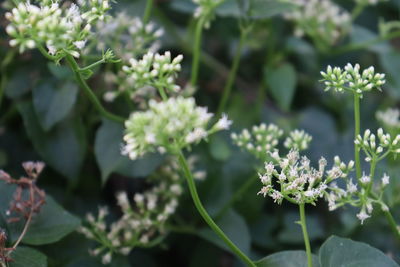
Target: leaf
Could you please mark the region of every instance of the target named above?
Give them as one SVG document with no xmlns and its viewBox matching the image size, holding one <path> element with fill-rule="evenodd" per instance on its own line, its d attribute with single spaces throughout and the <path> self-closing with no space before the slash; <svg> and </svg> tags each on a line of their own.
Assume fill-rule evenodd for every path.
<svg viewBox="0 0 400 267">
<path fill-rule="evenodd" d="M 281 65 L 276 68 L 267 67 L 264 73 L 265 77 L 265 81 L 272 96 L 277 102 L 280 107 L 285 110 L 289 110 L 291 104 L 293 99 L 296 87 L 297 79 L 296 72 L 293 66 L 289 62 Z"/>
<path fill-rule="evenodd" d="M 241 12 L 238 5 L 237 0 L 226 0 L 215 9 L 215 13 L 219 16 L 224 17 L 239 17 L 241 16 Z"/>
<path fill-rule="evenodd" d="M 25 244 L 34 245 L 40 245 L 53 243 L 58 241 L 76 229 L 80 224 L 80 219 L 72 215 L 62 208 L 59 204 L 54 201 L 52 197 L 47 195 L 46 198 L 46 202 L 41 208 L 40 212 L 34 215 L 22 242 Z M 16 186 L 8 184 L 0 180 L 0 214 L 3 218 L 7 218 L 6 211 L 8 210 L 10 201 L 13 199 L 13 194 L 15 191 Z M 22 221 L 7 224 L 9 239 L 15 241 L 19 236 L 22 231 L 25 224 L 25 220 L 20 220 Z M 26 189 L 24 194 L 28 194 Z"/>
<path fill-rule="evenodd" d="M 272 17 L 279 14 L 294 10 L 297 6 L 294 4 L 288 1 L 282 0 L 252 0 L 250 4 L 250 9 L 249 14 L 251 18 L 256 19 L 264 19 Z"/>
<path fill-rule="evenodd" d="M 71 79 L 69 78 L 73 77 L 73 73 L 69 67 L 64 66 L 49 62 L 47 66 L 51 74 L 57 78 L 57 79 L 64 80 Z"/>
<path fill-rule="evenodd" d="M 144 177 L 150 174 L 162 163 L 164 158 L 157 154 L 150 154 L 138 160 L 132 161 L 128 157 L 121 155 L 121 146 L 123 143 L 123 126 L 114 122 L 104 120 L 101 126 L 96 133 L 95 146 L 95 153 L 96 159 L 101 171 L 102 176 L 102 180 L 104 183 L 112 172 L 117 172 L 124 175 L 132 177 Z"/>
<path fill-rule="evenodd" d="M 65 81 L 61 85 L 58 81 L 58 83 L 54 80 L 48 80 L 33 88 L 33 102 L 37 116 L 42 127 L 46 131 L 50 130 L 55 124 L 66 117 L 71 110 L 74 105 L 76 101 L 77 96 L 78 88 L 73 82 Z"/>
<path fill-rule="evenodd" d="M 46 267 L 47 265 L 47 256 L 42 253 L 32 248 L 26 247 L 18 247 L 11 255 L 13 261 L 9 263 L 9 267 Z"/>
<path fill-rule="evenodd" d="M 50 131 L 46 133 L 42 128 L 34 111 L 34 107 L 30 101 L 21 101 L 17 103 L 17 108 L 22 116 L 25 128 L 29 137 L 32 142 L 35 149 L 46 162 L 47 163 L 56 170 L 71 180 L 78 177 L 84 158 L 86 149 L 86 141 L 84 137 L 83 126 L 80 120 L 76 120 L 68 119 L 59 124 Z"/>
<path fill-rule="evenodd" d="M 400 266 L 383 253 L 367 244 L 350 240 L 351 239 L 342 238 L 335 236 L 333 236 L 324 242 L 320 249 L 319 256 L 320 263 L 322 267 L 335 267 L 339 266 L 354 267 L 393 267 Z"/>
<path fill-rule="evenodd" d="M 225 213 L 221 219 L 217 220 L 217 224 L 230 239 L 244 254 L 248 255 L 250 252 L 250 233 L 247 225 L 244 219 L 237 213 L 233 210 L 229 210 L 229 211 Z M 201 229 L 197 234 L 204 239 L 225 250 L 230 251 L 227 245 L 209 228 L 204 228 L 206 229 Z"/>
<path fill-rule="evenodd" d="M 305 251 L 280 251 L 282 252 L 275 253 L 264 258 L 256 262 L 255 263 L 257 267 L 283 267 L 281 266 L 290 267 L 307 267 L 307 256 Z M 318 257 L 313 254 L 312 259 L 313 267 L 319 267 Z"/>
<path fill-rule="evenodd" d="M 17 69 L 9 78 L 4 88 L 6 96 L 12 99 L 16 99 L 22 96 L 28 92 L 29 92 L 33 83 L 33 74 L 30 68 L 24 67 L 23 68 Z"/>
</svg>

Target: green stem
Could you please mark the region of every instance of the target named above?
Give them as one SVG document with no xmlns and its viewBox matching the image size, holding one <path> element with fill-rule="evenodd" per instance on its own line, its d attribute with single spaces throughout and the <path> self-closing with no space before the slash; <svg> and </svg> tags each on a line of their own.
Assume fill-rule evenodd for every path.
<svg viewBox="0 0 400 267">
<path fill-rule="evenodd" d="M 105 63 L 105 59 L 103 57 L 102 59 L 95 62 L 83 68 L 78 69 L 81 71 L 83 71 L 90 70 L 97 66 L 102 64 Z"/>
<path fill-rule="evenodd" d="M 387 211 L 383 211 L 386 218 L 388 222 L 391 229 L 396 236 L 397 239 L 400 240 L 400 230 L 391 213 L 388 209 Z"/>
<path fill-rule="evenodd" d="M 356 94 L 354 94 L 354 112 L 355 128 L 355 132 L 354 137 L 355 135 L 354 141 L 360 133 L 360 97 Z M 359 183 L 359 179 L 361 178 L 361 167 L 360 156 L 360 152 L 356 145 L 354 143 L 354 153 L 355 157 L 356 173 L 357 180 Z"/>
<path fill-rule="evenodd" d="M 374 156 L 371 161 L 370 170 L 370 175 L 369 173 L 370 179 L 370 183 L 368 184 L 367 191 L 367 197 L 370 193 L 372 188 L 372 186 L 374 182 L 374 178 L 375 172 L 377 161 L 375 157 L 376 156 Z"/>
<path fill-rule="evenodd" d="M 145 9 L 143 17 L 143 21 L 144 25 L 145 25 L 149 22 L 151 14 L 154 1 L 155 0 L 147 0 Z"/>
<path fill-rule="evenodd" d="M 198 78 L 199 66 L 200 57 L 201 53 L 201 45 L 202 33 L 205 19 L 202 16 L 197 22 L 195 30 L 194 44 L 193 51 L 192 71 L 191 72 L 191 84 L 192 86 L 196 86 Z"/>
<path fill-rule="evenodd" d="M 307 257 L 307 261 L 308 267 L 312 267 L 312 256 L 310 243 L 307 229 L 305 211 L 305 204 L 303 203 L 304 204 L 299 204 L 300 220 L 300 224 L 302 229 L 303 235 L 306 251 Z"/>
<path fill-rule="evenodd" d="M 235 54 L 233 61 L 232 66 L 229 73 L 228 79 L 226 83 L 223 91 L 223 95 L 218 108 L 217 115 L 216 117 L 218 118 L 224 110 L 232 90 L 232 87 L 234 83 L 237 73 L 241 57 L 241 55 L 244 45 L 246 41 L 248 31 L 245 29 L 241 29 L 239 43 L 236 49 Z"/>
<path fill-rule="evenodd" d="M 6 54 L 4 58 L 4 60 L 2 60 L 0 67 L 0 72 L 1 76 L 0 81 L 0 110 L 1 108 L 2 102 L 4 94 L 5 87 L 7 82 L 7 76 L 6 71 L 7 67 L 12 61 L 15 55 L 15 50 L 9 50 Z"/>
<path fill-rule="evenodd" d="M 256 265 L 236 246 L 225 234 L 217 225 L 209 215 L 202 204 L 197 192 L 196 186 L 191 172 L 189 168 L 188 164 L 182 152 L 179 149 L 178 154 L 178 159 L 181 166 L 185 175 L 189 188 L 192 198 L 197 209 L 200 214 L 209 226 L 224 242 L 231 250 L 234 253 L 248 266 L 256 267 Z"/>
<path fill-rule="evenodd" d="M 68 64 L 74 73 L 77 81 L 79 85 L 90 100 L 94 105 L 101 115 L 105 116 L 104 117 L 116 122 L 122 123 L 126 120 L 124 118 L 113 114 L 106 111 L 91 89 L 85 81 L 82 76 L 80 72 L 80 68 L 75 60 L 71 55 L 67 55 L 66 58 Z"/>
</svg>

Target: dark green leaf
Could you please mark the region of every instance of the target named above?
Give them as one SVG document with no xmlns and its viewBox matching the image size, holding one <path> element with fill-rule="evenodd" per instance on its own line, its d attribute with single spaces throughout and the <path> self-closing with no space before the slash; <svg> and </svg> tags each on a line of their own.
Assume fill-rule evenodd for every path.
<svg viewBox="0 0 400 267">
<path fill-rule="evenodd" d="M 13 261 L 9 263 L 10 267 L 46 267 L 47 265 L 47 257 L 42 253 L 34 249 L 27 247 L 18 247 L 11 255 Z"/>
<path fill-rule="evenodd" d="M 256 262 L 256 266 L 261 267 L 307 267 L 307 256 L 305 251 L 283 251 L 268 256 Z M 318 257 L 316 255 L 312 255 L 313 260 L 313 267 L 319 267 Z M 337 267 L 340 265 L 336 266 Z"/>
<path fill-rule="evenodd" d="M 267 67 L 265 70 L 265 81 L 272 96 L 277 102 L 280 107 L 285 110 L 289 109 L 293 99 L 296 87 L 297 79 L 296 72 L 293 66 L 289 63 L 285 63 L 277 67 Z"/>
<path fill-rule="evenodd" d="M 20 101 L 17 105 L 19 111 L 22 116 L 26 131 L 34 146 L 46 163 L 70 179 L 73 179 L 77 177 L 84 159 L 86 145 L 83 130 L 83 126 L 80 120 L 76 120 L 68 119 L 59 124 L 50 131 L 46 133 L 41 126 L 35 113 L 32 103 L 28 101 Z"/>
<path fill-rule="evenodd" d="M 73 73 L 70 68 L 69 68 L 65 66 L 54 64 L 56 63 L 49 62 L 47 66 L 52 75 L 54 75 L 57 79 L 62 80 L 66 80 L 71 78 L 72 76 L 73 78 Z"/>
<path fill-rule="evenodd" d="M 340 266 L 353 267 L 397 267 L 400 266 L 383 253 L 367 244 L 350 240 L 351 239 L 341 238 L 336 236 L 332 236 L 322 245 L 319 254 L 320 263 L 322 267 L 336 267 Z"/>
<path fill-rule="evenodd" d="M 55 124 L 66 117 L 71 110 L 75 103 L 78 90 L 77 86 L 72 82 L 68 82 L 70 81 L 60 83 L 53 80 L 49 80 L 33 88 L 33 102 L 37 116 L 42 127 L 46 131 L 50 130 Z"/>
<path fill-rule="evenodd" d="M 117 172 L 124 175 L 132 177 L 143 177 L 152 173 L 163 161 L 163 157 L 157 154 L 150 154 L 141 159 L 133 161 L 126 156 L 121 155 L 121 147 L 123 144 L 123 126 L 114 122 L 104 120 L 96 135 L 95 146 L 95 155 L 102 174 L 102 180 L 104 183 L 112 172 Z"/>
<path fill-rule="evenodd" d="M 26 93 L 30 90 L 33 83 L 32 81 L 33 79 L 33 75 L 29 68 L 21 68 L 16 71 L 9 77 L 4 89 L 5 89 L 5 95 L 10 98 L 15 99 L 20 97 Z"/>
<path fill-rule="evenodd" d="M 234 210 L 230 210 L 224 214 L 221 219 L 216 222 L 217 224 L 231 240 L 244 254 L 248 255 L 250 251 L 250 233 L 247 225 L 244 219 L 238 214 Z M 230 251 L 226 244 L 209 228 L 206 228 L 199 231 L 198 234 L 201 237 L 207 240 L 217 246 L 223 249 Z"/>
<path fill-rule="evenodd" d="M 239 8 L 237 0 L 226 0 L 216 8 L 215 12 L 218 16 L 227 17 L 240 17 L 241 13 L 240 9 Z"/>
</svg>

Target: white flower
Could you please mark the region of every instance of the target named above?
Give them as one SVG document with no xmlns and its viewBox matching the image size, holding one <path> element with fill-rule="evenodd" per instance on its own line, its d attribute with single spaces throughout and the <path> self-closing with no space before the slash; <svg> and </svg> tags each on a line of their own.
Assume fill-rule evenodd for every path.
<svg viewBox="0 0 400 267">
<path fill-rule="evenodd" d="M 230 120 L 228 120 L 228 118 L 226 114 L 223 114 L 221 118 L 218 121 L 214 127 L 218 130 L 228 130 L 230 126 L 232 123 L 232 121 Z"/>
<path fill-rule="evenodd" d="M 369 215 L 363 210 L 362 210 L 356 215 L 357 217 L 361 222 L 362 225 L 364 221 L 365 220 L 367 219 L 370 218 L 370 215 Z"/>
<path fill-rule="evenodd" d="M 370 183 L 371 179 L 370 176 L 369 176 L 364 173 L 363 174 L 361 178 L 360 177 L 360 182 L 365 185 L 369 183 Z"/>
<path fill-rule="evenodd" d="M 73 44 L 80 50 L 84 48 L 86 44 L 86 40 L 82 40 L 80 41 L 75 41 Z"/>
<path fill-rule="evenodd" d="M 384 186 L 388 185 L 390 181 L 390 178 L 385 172 L 381 179 L 382 183 L 383 187 Z"/>
</svg>

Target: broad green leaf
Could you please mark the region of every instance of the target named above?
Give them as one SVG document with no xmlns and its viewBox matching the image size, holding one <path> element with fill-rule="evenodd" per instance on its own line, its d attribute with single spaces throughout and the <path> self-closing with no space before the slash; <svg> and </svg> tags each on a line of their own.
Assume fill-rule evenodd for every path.
<svg viewBox="0 0 400 267">
<path fill-rule="evenodd" d="M 40 212 L 34 215 L 32 221 L 22 242 L 31 245 L 40 245 L 53 243 L 58 241 L 68 234 L 74 231 L 80 224 L 80 220 L 66 211 L 58 204 L 54 201 L 52 197 L 47 195 L 46 198 L 46 202 L 41 208 Z M 9 207 L 10 201 L 12 201 L 16 186 L 14 185 L 6 184 L 2 181 L 0 181 L 0 213 L 3 218 L 7 218 L 6 212 Z M 9 237 L 8 239 L 15 241 L 19 236 L 25 224 L 25 220 L 20 220 L 22 221 L 7 224 L 7 230 Z M 27 194 L 26 190 L 23 194 Z"/>
<path fill-rule="evenodd" d="M 58 82 L 54 80 L 48 80 L 33 88 L 33 102 L 37 116 L 42 127 L 46 131 L 50 130 L 55 124 L 66 117 L 71 110 L 75 103 L 77 95 L 78 89 L 76 85 L 72 82 L 68 81 Z"/>
<path fill-rule="evenodd" d="M 226 0 L 216 8 L 215 12 L 218 16 L 225 17 L 239 17 L 241 16 L 241 12 L 239 8 L 239 6 L 237 0 Z"/>
<path fill-rule="evenodd" d="M 25 128 L 29 137 L 32 142 L 34 147 L 46 163 L 71 180 L 78 177 L 83 160 L 84 160 L 86 144 L 83 131 L 83 126 L 80 120 L 74 119 L 65 120 L 57 125 L 50 132 L 45 132 L 41 126 L 34 110 L 33 104 L 29 101 L 20 101 L 17 105 L 18 110 L 22 116 Z"/>
<path fill-rule="evenodd" d="M 11 258 L 14 260 L 8 264 L 9 267 L 46 267 L 47 265 L 47 256 L 37 250 L 27 247 L 19 247 L 11 254 Z"/>
<path fill-rule="evenodd" d="M 280 251 L 282 252 L 275 253 L 264 258 L 256 262 L 256 266 L 259 267 L 307 267 L 307 256 L 305 251 Z M 318 257 L 313 254 L 312 257 L 313 267 L 319 267 Z M 337 267 L 340 265 L 336 266 Z"/>
<path fill-rule="evenodd" d="M 22 67 L 24 68 L 20 68 L 13 73 L 8 79 L 4 89 L 5 91 L 5 95 L 11 99 L 15 99 L 20 97 L 28 92 L 31 88 L 34 80 L 31 69 L 30 68 Z"/>
<path fill-rule="evenodd" d="M 70 68 L 66 66 L 60 65 L 54 64 L 56 63 L 49 62 L 47 66 L 52 75 L 61 80 L 67 80 L 73 77 L 73 73 Z"/>
<path fill-rule="evenodd" d="M 220 219 L 216 221 L 217 224 L 231 240 L 244 254 L 249 255 L 250 251 L 250 244 L 251 242 L 250 237 L 250 233 L 247 225 L 244 219 L 237 213 L 233 210 L 228 210 Z M 224 242 L 209 228 L 206 228 L 199 231 L 198 234 L 201 237 L 207 240 L 217 246 L 225 250 L 230 251 L 230 250 Z"/>
<path fill-rule="evenodd" d="M 282 0 L 252 0 L 250 3 L 250 17 L 251 17 L 255 19 L 264 19 L 268 18 L 287 12 L 294 10 L 297 6 L 291 2 L 290 1 Z"/>
<path fill-rule="evenodd" d="M 276 67 L 269 67 L 265 68 L 265 81 L 268 87 L 268 89 L 274 99 L 283 110 L 289 110 L 291 104 L 295 93 L 297 78 L 296 72 L 293 66 L 289 63 L 286 63 Z"/>
<path fill-rule="evenodd" d="M 183 0 L 175 0 L 171 2 L 171 7 L 174 9 L 183 13 L 193 13 L 197 5 L 191 1 Z"/>
<path fill-rule="evenodd" d="M 391 50 L 385 53 L 381 53 L 379 57 L 380 61 L 381 64 L 384 70 L 384 71 L 387 75 L 388 84 L 384 86 L 386 87 L 391 87 L 397 98 L 399 98 L 400 96 L 400 77 L 397 70 L 400 68 L 400 52 L 392 49 Z"/>
<path fill-rule="evenodd" d="M 321 267 L 336 267 L 340 266 L 353 267 L 396 267 L 400 266 L 383 253 L 367 244 L 336 236 L 332 236 L 320 247 L 319 258 Z"/>
<path fill-rule="evenodd" d="M 104 120 L 96 135 L 95 144 L 95 153 L 96 159 L 101 171 L 102 177 L 102 181 L 105 182 L 111 173 L 116 172 L 131 177 L 144 177 L 152 173 L 163 161 L 163 157 L 157 154 L 150 154 L 138 160 L 132 161 L 126 156 L 121 155 L 121 147 L 123 144 L 123 126 L 114 122 Z"/>
</svg>

